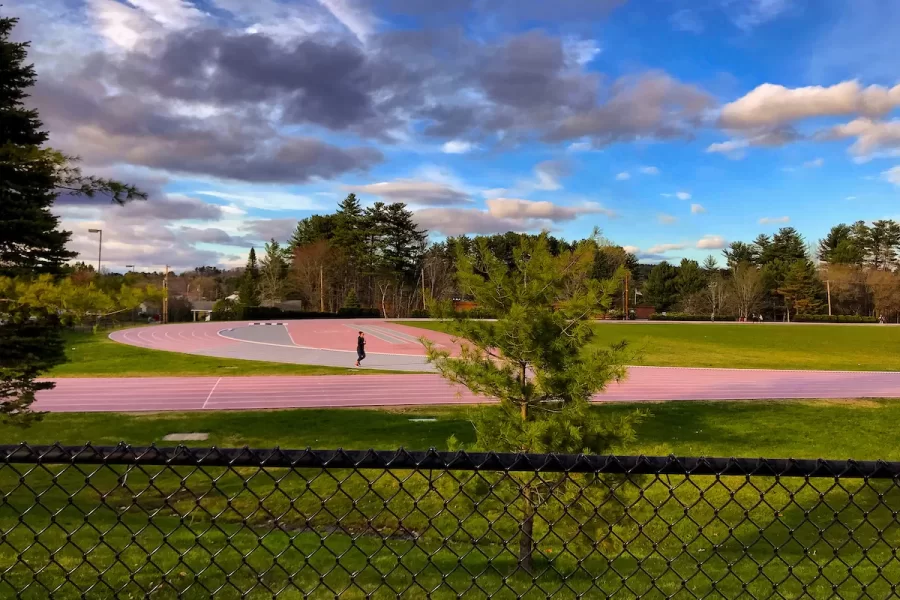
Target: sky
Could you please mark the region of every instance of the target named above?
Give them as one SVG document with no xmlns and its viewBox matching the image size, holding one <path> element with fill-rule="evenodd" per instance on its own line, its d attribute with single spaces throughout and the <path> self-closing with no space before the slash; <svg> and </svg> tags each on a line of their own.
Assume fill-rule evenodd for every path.
<svg viewBox="0 0 900 600">
<path fill-rule="evenodd" d="M 40 77 L 28 103 L 39 110 L 53 146 L 80 159 L 84 172 L 137 183 L 151 198 L 120 208 L 100 199 L 60 198 L 54 209 L 73 236 L 71 246 L 85 261 L 96 258 L 98 239 L 88 229 L 103 229 L 104 267 L 186 270 L 201 265 L 240 266 L 250 248 L 272 238 L 285 241 L 301 217 L 330 212 L 351 191 L 364 203 L 405 201 L 434 240 L 450 235 L 545 230 L 570 239 L 588 236 L 595 227 L 647 263 L 720 255 L 726 244 L 792 225 L 813 243 L 837 223 L 897 217 L 900 188 L 900 2 L 873 0 L 249 0 L 5 0 L 0 13 L 21 18 L 13 38 L 32 41 L 31 57 Z"/>
</svg>

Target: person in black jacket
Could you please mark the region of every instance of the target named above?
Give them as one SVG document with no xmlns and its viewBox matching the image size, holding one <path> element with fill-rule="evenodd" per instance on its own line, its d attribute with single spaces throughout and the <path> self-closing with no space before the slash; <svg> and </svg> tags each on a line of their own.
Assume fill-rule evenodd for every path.
<svg viewBox="0 0 900 600">
<path fill-rule="evenodd" d="M 355 365 L 356 367 L 360 367 L 360 362 L 366 358 L 365 347 L 366 342 L 364 332 L 359 331 L 357 343 L 357 354 L 358 358 Z"/>
</svg>

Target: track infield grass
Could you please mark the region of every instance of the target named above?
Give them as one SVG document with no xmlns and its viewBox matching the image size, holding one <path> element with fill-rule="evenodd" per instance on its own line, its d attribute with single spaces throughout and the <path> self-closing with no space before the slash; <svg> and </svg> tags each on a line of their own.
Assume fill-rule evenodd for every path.
<svg viewBox="0 0 900 600">
<path fill-rule="evenodd" d="M 636 356 L 632 363 L 636 365 L 679 367 L 868 371 L 900 371 L 900 327 L 871 325 L 862 326 L 766 324 L 707 324 L 675 323 L 647 324 L 597 323 L 595 344 L 608 345 L 625 339 Z M 436 321 L 396 321 L 401 324 L 422 329 L 447 332 L 447 324 Z"/>
</svg>

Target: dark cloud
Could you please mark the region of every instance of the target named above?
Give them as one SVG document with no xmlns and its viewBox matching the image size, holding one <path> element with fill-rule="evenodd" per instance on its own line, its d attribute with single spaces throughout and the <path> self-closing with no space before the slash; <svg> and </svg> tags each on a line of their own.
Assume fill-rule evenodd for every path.
<svg viewBox="0 0 900 600">
<path fill-rule="evenodd" d="M 365 170 L 384 159 L 379 150 L 363 147 L 341 148 L 314 138 L 287 137 L 278 133 L 270 126 L 252 114 L 226 114 L 202 118 L 173 115 L 164 102 L 137 96 L 105 96 L 95 91 L 93 83 L 77 81 L 73 78 L 64 83 L 44 83 L 35 88 L 34 102 L 54 133 L 54 144 L 79 155 L 91 164 L 104 165 L 126 163 L 181 173 L 200 174 L 252 182 L 302 183 L 315 178 L 329 179 L 351 171 Z"/>
<path fill-rule="evenodd" d="M 243 228 L 247 233 L 247 237 L 262 242 L 266 242 L 272 239 L 282 242 L 284 242 L 290 238 L 294 232 L 297 226 L 297 219 L 282 218 L 280 219 L 264 219 L 244 221 Z"/>
<path fill-rule="evenodd" d="M 644 138 L 663 139 L 690 138 L 695 130 L 703 124 L 709 110 L 715 106 L 715 100 L 704 91 L 694 86 L 682 83 L 661 72 L 655 72 L 636 77 L 628 77 L 618 80 L 611 88 L 605 102 L 591 109 L 569 116 L 545 137 L 551 141 L 557 141 L 590 138 L 596 147 L 618 142 L 626 142 Z"/>
</svg>

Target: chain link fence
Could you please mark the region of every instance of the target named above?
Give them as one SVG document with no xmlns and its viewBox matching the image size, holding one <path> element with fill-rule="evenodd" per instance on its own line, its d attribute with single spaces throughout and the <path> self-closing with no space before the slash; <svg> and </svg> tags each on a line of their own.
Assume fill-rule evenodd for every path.
<svg viewBox="0 0 900 600">
<path fill-rule="evenodd" d="M 0 598 L 241 598 L 835 598 L 887 598 L 895 595 L 900 578 L 899 463 L 729 459 L 621 457 L 416 452 L 283 450 L 30 446 L 0 446 Z"/>
</svg>

